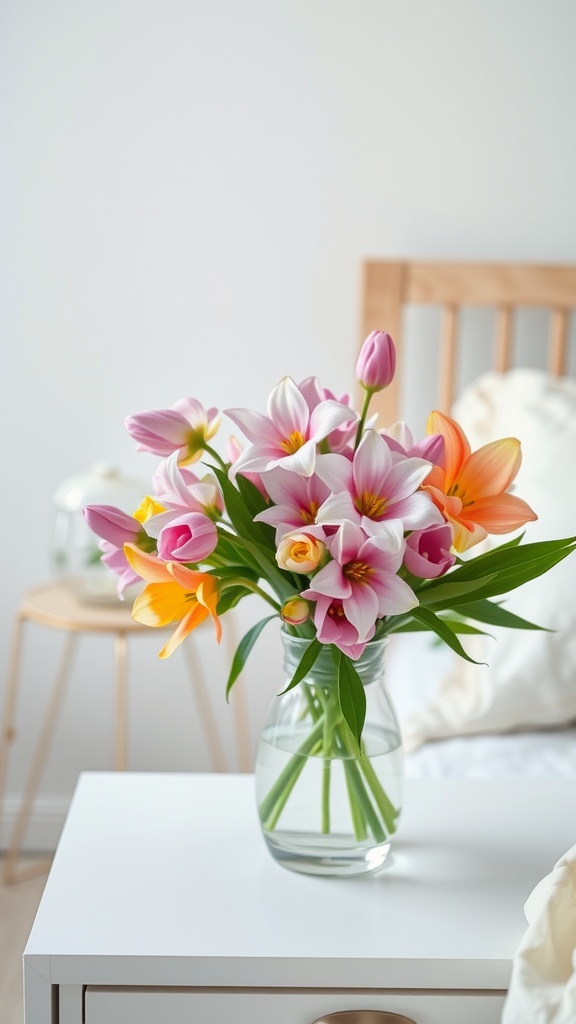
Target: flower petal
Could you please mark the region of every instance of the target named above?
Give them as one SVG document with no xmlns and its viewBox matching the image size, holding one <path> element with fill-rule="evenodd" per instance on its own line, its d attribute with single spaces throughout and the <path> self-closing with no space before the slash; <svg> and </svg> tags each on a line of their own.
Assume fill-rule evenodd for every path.
<svg viewBox="0 0 576 1024">
<path fill-rule="evenodd" d="M 325 438 L 337 427 L 345 423 L 353 422 L 357 419 L 357 415 L 347 406 L 333 400 L 326 400 L 315 407 L 311 415 L 309 432 L 311 438 L 318 442 Z"/>
<path fill-rule="evenodd" d="M 154 583 L 149 584 L 135 598 L 132 611 L 132 615 L 135 620 L 149 626 L 158 627 L 164 627 L 188 614 L 191 606 L 186 593 L 175 580 L 170 582 Z"/>
<path fill-rule="evenodd" d="M 436 410 L 430 414 L 426 427 L 427 434 L 441 434 L 444 439 L 444 451 L 443 468 L 445 469 L 446 489 L 449 490 L 458 476 L 461 468 L 471 452 L 469 443 L 463 431 L 457 422 L 444 414 Z"/>
<path fill-rule="evenodd" d="M 379 601 L 377 595 L 369 585 L 359 585 L 352 588 L 352 594 L 342 602 L 346 617 L 354 625 L 358 632 L 360 642 L 365 641 L 373 627 L 378 614 Z"/>
<path fill-rule="evenodd" d="M 130 543 L 126 543 L 123 548 L 124 553 L 129 564 L 139 577 L 150 583 L 165 583 L 171 580 L 172 578 L 164 562 L 156 556 L 147 553 Z"/>
<path fill-rule="evenodd" d="M 268 417 L 260 413 L 243 408 L 225 409 L 225 414 L 238 426 L 249 440 L 260 447 L 262 445 L 279 445 L 279 435 L 277 429 Z"/>
<path fill-rule="evenodd" d="M 310 415 L 307 403 L 294 381 L 288 376 L 284 376 L 273 390 L 268 401 L 268 415 L 283 438 L 287 438 L 294 432 L 298 432 L 308 439 L 308 428 Z"/>
<path fill-rule="evenodd" d="M 177 627 L 159 653 L 159 657 L 163 659 L 168 658 L 174 651 L 186 638 L 191 632 L 205 621 L 209 614 L 206 608 L 199 604 L 195 604 L 188 612 L 184 618 L 180 621 Z"/>
<path fill-rule="evenodd" d="M 470 455 L 458 476 L 458 494 L 466 506 L 471 499 L 476 500 L 487 496 L 500 494 L 508 489 L 520 468 L 521 456 L 520 442 L 515 438 L 504 438 L 485 445 Z"/>
<path fill-rule="evenodd" d="M 487 497 L 479 500 L 464 509 L 465 514 L 491 534 L 500 534 L 510 532 L 524 525 L 528 522 L 537 520 L 538 516 L 524 500 L 514 495 L 506 493 L 491 497 Z"/>
</svg>

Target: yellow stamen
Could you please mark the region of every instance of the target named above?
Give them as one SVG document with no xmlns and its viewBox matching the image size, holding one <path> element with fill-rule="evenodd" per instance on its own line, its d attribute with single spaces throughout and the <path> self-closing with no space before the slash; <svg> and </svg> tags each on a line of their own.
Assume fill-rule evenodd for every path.
<svg viewBox="0 0 576 1024">
<path fill-rule="evenodd" d="M 353 561 L 344 566 L 344 574 L 346 578 L 357 583 L 363 583 L 371 573 L 371 568 L 365 563 L 357 561 Z"/>
<path fill-rule="evenodd" d="M 294 431 L 289 436 L 289 437 L 280 442 L 280 447 L 289 455 L 293 454 L 301 448 L 305 443 L 305 437 L 298 431 Z"/>
<path fill-rule="evenodd" d="M 300 512 L 302 519 L 305 524 L 314 524 L 318 511 L 319 505 L 315 502 L 311 502 L 308 508 L 301 508 Z"/>
<path fill-rule="evenodd" d="M 355 505 L 360 513 L 371 519 L 377 519 L 383 516 L 386 510 L 387 504 L 386 497 L 365 491 L 362 494 L 357 496 L 355 500 Z"/>
</svg>

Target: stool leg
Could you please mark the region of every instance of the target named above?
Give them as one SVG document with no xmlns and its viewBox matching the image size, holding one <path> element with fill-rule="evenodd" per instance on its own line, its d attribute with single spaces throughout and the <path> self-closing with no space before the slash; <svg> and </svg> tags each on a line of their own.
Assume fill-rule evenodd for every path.
<svg viewBox="0 0 576 1024">
<path fill-rule="evenodd" d="M 2 820 L 5 788 L 7 779 L 8 765 L 10 746 L 13 742 L 16 734 L 15 725 L 15 716 L 24 623 L 24 619 L 19 613 L 15 620 L 12 640 L 12 644 L 7 678 L 5 699 L 0 737 L 0 824 Z"/>
<path fill-rule="evenodd" d="M 128 727 L 127 717 L 128 711 L 127 676 L 127 645 L 126 634 L 118 631 L 115 642 L 115 706 L 116 710 L 115 721 L 115 771 L 125 771 L 127 766 Z"/>
<path fill-rule="evenodd" d="M 51 696 L 32 759 L 19 812 L 15 824 L 11 840 L 7 850 L 4 866 L 4 881 L 9 884 L 38 873 L 39 867 L 34 867 L 17 875 L 14 869 L 26 831 L 53 734 L 69 678 L 73 655 L 75 651 L 77 639 L 76 634 L 70 633 L 67 638 L 58 672 L 55 679 Z"/>
<path fill-rule="evenodd" d="M 204 727 L 206 739 L 211 755 L 213 767 L 218 771 L 223 772 L 227 771 L 227 764 L 222 742 L 208 695 L 204 673 L 198 656 L 194 639 L 190 635 L 181 647 L 187 666 L 191 686 L 197 701 L 201 719 Z"/>
</svg>

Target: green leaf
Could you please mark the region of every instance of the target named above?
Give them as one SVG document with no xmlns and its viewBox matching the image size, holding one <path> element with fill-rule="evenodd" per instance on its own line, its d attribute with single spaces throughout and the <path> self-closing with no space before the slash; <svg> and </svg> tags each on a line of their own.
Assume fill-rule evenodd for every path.
<svg viewBox="0 0 576 1024">
<path fill-rule="evenodd" d="M 521 546 L 502 546 L 495 550 L 484 554 L 464 564 L 444 577 L 434 581 L 424 591 L 427 595 L 427 602 L 432 603 L 429 595 L 435 594 L 433 600 L 436 610 L 449 607 L 456 608 L 467 603 L 464 596 L 443 596 L 443 581 L 446 581 L 446 595 L 449 595 L 448 586 L 455 582 L 481 581 L 475 592 L 475 599 L 489 598 L 507 593 L 545 573 L 575 550 L 576 546 L 576 537 L 561 540 L 538 542 Z"/>
<path fill-rule="evenodd" d="M 440 620 L 444 623 L 456 634 L 483 635 L 491 635 L 478 628 L 463 620 L 446 616 L 439 616 Z M 430 627 L 422 622 L 412 620 L 389 631 L 396 633 L 402 633 L 430 631 Z"/>
<path fill-rule="evenodd" d="M 273 532 L 267 524 L 255 523 L 249 508 L 241 493 L 232 483 L 225 472 L 215 467 L 214 472 L 220 484 L 227 513 L 232 524 L 239 536 L 249 539 L 268 547 L 274 551 Z"/>
<path fill-rule="evenodd" d="M 460 656 L 466 660 L 474 664 L 479 664 L 474 659 L 469 656 L 448 624 L 431 610 L 418 607 L 412 610 L 411 614 L 416 621 L 421 622 L 424 628 L 434 632 L 453 650 Z"/>
<path fill-rule="evenodd" d="M 240 473 L 236 474 L 236 482 L 240 493 L 253 519 L 259 513 L 269 506 L 266 499 L 259 489 L 247 478 Z"/>
<path fill-rule="evenodd" d="M 460 614 L 468 618 L 490 624 L 508 628 L 531 630 L 540 630 L 547 631 L 546 628 L 533 623 L 505 609 L 501 605 L 489 600 L 478 600 L 465 605 L 461 605 L 458 610 Z"/>
<path fill-rule="evenodd" d="M 243 669 L 247 659 L 255 643 L 266 624 L 272 619 L 278 617 L 275 615 L 271 615 L 256 623 L 245 635 L 239 644 L 233 659 L 226 687 L 226 697 L 228 701 L 231 688 Z"/>
<path fill-rule="evenodd" d="M 320 652 L 323 646 L 321 642 L 314 638 L 306 648 L 301 658 L 297 668 L 291 680 L 279 696 L 287 692 L 293 688 L 304 678 L 308 675 Z"/>
<path fill-rule="evenodd" d="M 366 714 L 366 696 L 362 682 L 350 659 L 340 651 L 335 657 L 338 669 L 338 695 L 340 708 L 344 718 L 359 748 Z"/>
<path fill-rule="evenodd" d="M 421 607 L 427 607 L 434 604 L 440 604 L 444 607 L 453 607 L 455 602 L 465 598 L 480 588 L 489 585 L 495 578 L 495 573 L 481 577 L 475 580 L 453 581 L 457 571 L 444 578 L 446 582 L 443 587 L 423 587 L 415 592 Z"/>
</svg>

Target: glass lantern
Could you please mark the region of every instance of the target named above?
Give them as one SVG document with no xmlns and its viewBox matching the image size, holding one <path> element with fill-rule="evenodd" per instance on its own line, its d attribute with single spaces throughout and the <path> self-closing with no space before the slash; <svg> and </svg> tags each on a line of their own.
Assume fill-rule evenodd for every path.
<svg viewBox="0 0 576 1024">
<path fill-rule="evenodd" d="M 97 463 L 86 472 L 70 477 L 57 488 L 53 498 L 56 511 L 52 556 L 53 569 L 56 579 L 85 603 L 114 604 L 119 601 L 117 590 L 118 578 L 101 560 L 102 552 L 99 546 L 99 539 L 89 528 L 82 513 L 82 507 L 87 504 L 101 504 L 112 505 L 131 515 L 138 508 L 149 488 L 149 484 L 122 475 L 116 468 L 104 463 Z"/>
</svg>

